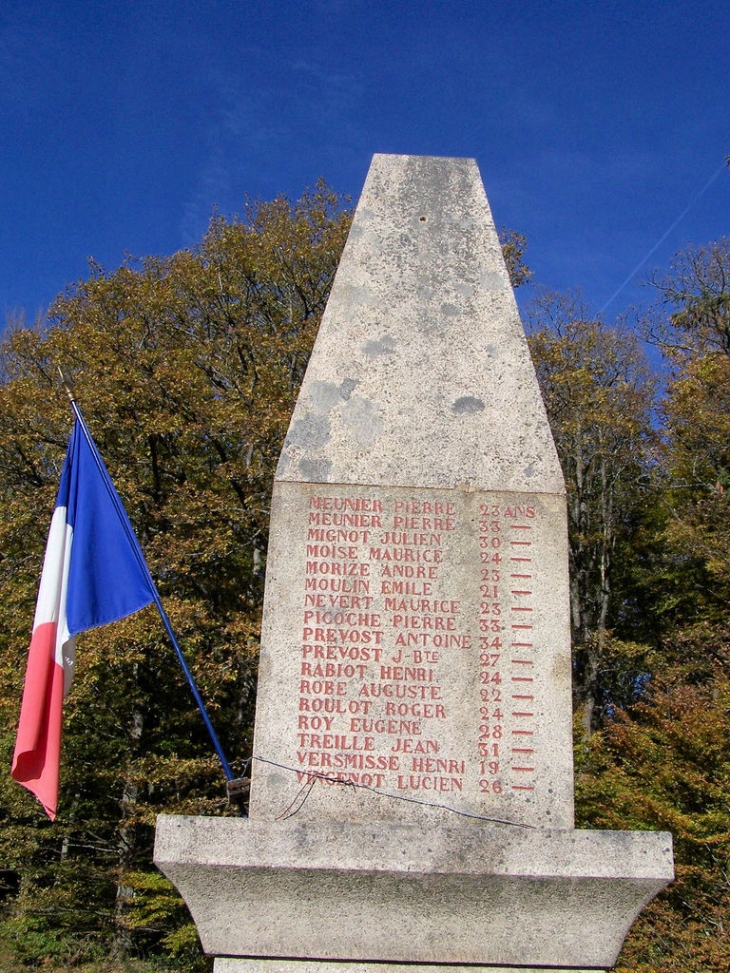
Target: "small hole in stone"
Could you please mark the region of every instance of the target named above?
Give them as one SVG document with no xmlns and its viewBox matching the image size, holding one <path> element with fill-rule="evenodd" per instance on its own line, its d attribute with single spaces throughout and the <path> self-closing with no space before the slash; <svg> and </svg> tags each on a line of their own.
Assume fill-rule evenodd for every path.
<svg viewBox="0 0 730 973">
<path fill-rule="evenodd" d="M 426 222 L 426 218 L 425 216 L 421 216 L 420 219 L 421 222 Z"/>
</svg>

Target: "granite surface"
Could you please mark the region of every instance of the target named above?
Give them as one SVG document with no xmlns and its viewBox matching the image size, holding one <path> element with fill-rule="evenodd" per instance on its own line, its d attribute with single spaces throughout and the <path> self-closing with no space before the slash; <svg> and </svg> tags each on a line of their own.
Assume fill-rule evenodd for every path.
<svg viewBox="0 0 730 973">
<path fill-rule="evenodd" d="M 672 876 L 671 838 L 668 834 L 519 828 L 473 821 L 449 828 L 376 823 L 304 824 L 161 816 L 158 820 L 156 861 L 183 895 L 196 922 L 205 950 L 215 955 L 307 958 L 421 963 L 609 968 L 613 964 L 633 918 Z"/>
<path fill-rule="evenodd" d="M 573 827 L 572 735 L 567 540 L 563 478 L 487 200 L 475 161 L 376 155 L 369 172 L 282 451 L 274 487 L 261 650 L 250 815 L 272 821 L 295 811 L 302 820 L 448 821 L 453 810 L 512 822 Z"/>
<path fill-rule="evenodd" d="M 279 463 L 276 480 L 324 483 L 563 493 L 563 479 L 486 195 L 475 160 L 376 155 L 373 159 L 305 377 Z"/>
</svg>

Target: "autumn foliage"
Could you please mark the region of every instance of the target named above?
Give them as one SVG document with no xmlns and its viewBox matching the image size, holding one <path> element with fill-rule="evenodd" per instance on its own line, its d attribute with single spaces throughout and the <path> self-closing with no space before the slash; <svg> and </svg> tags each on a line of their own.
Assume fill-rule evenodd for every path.
<svg viewBox="0 0 730 973">
<path fill-rule="evenodd" d="M 3 685 L 0 741 L 9 766 L 39 569 L 71 420 L 57 368 L 70 382 L 139 537 L 174 628 L 235 772 L 243 774 L 250 749 L 270 493 L 279 451 L 349 225 L 349 215 L 332 193 L 320 186 L 294 205 L 283 199 L 249 208 L 244 221 L 215 218 L 198 248 L 164 259 L 150 258 L 107 274 L 100 267 L 56 301 L 45 326 L 9 333 L 2 347 L 0 483 L 4 501 L 0 518 L 0 573 L 4 595 L 0 645 Z M 117 956 L 166 954 L 178 962 L 198 956 L 197 938 L 179 898 L 151 865 L 152 835 L 157 812 L 230 814 L 222 774 L 157 614 L 149 609 L 118 624 L 84 635 L 74 687 L 66 705 L 62 802 L 57 823 L 49 827 L 32 799 L 5 776 L 0 778 L 0 859 L 6 882 L 7 906 L 0 934 L 16 957 L 32 965 L 53 957 L 69 964 L 111 952 Z"/>
<path fill-rule="evenodd" d="M 215 217 L 199 246 L 168 257 L 129 261 L 112 273 L 92 264 L 90 275 L 58 298 L 44 323 L 6 330 L 0 349 L 0 579 L 3 595 L 0 635 L 0 749 L 9 768 L 40 564 L 72 417 L 60 383 L 59 365 L 73 388 L 134 525 L 172 622 L 235 772 L 244 774 L 250 750 L 270 495 L 278 454 L 349 226 L 350 215 L 336 195 L 320 184 L 294 205 L 284 198 L 248 207 L 242 219 Z M 730 968 L 730 877 L 730 623 L 730 326 L 730 244 L 722 242 L 680 256 L 666 278 L 657 279 L 659 303 L 645 330 L 666 355 L 667 371 L 661 392 L 634 333 L 593 320 L 575 301 L 543 294 L 532 313 L 530 344 L 568 485 L 576 727 L 576 796 L 583 827 L 668 830 L 674 834 L 678 880 L 647 909 L 629 936 L 617 968 L 625 973 L 719 973 Z M 0 775 L 0 966 L 4 969 L 189 970 L 206 969 L 189 916 L 176 893 L 150 862 L 157 813 L 237 814 L 226 800 L 224 779 L 156 613 L 148 609 L 118 624 L 83 636 L 75 685 L 66 706 L 61 807 L 55 825 L 8 775 Z M 514 284 L 528 280 L 522 237 L 505 233 L 502 243 Z"/>
</svg>

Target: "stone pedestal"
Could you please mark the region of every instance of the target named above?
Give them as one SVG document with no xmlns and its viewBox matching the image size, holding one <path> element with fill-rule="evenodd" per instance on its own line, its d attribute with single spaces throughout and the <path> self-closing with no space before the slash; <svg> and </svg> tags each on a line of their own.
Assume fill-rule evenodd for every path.
<svg viewBox="0 0 730 973">
<path fill-rule="evenodd" d="M 157 864 L 183 894 L 218 973 L 310 973 L 310 967 L 356 973 L 407 963 L 529 969 L 607 969 L 614 961 L 637 912 L 672 878 L 671 838 L 665 834 L 574 831 L 566 513 L 562 475 L 478 169 L 471 161 L 375 156 L 281 455 L 273 492 L 249 820 L 160 817 L 155 852 Z"/>
<path fill-rule="evenodd" d="M 216 955 L 272 957 L 275 968 L 283 957 L 309 957 L 346 964 L 355 959 L 373 968 L 383 963 L 471 964 L 491 968 L 500 965 L 605 968 L 613 964 L 629 927 L 642 907 L 665 885 L 671 872 L 671 844 L 666 835 L 515 828 L 477 822 L 470 825 L 430 826 L 337 823 L 305 824 L 162 816 L 158 825 L 157 862 L 187 900 L 207 952 Z M 270 969 L 270 960 L 255 960 L 255 969 Z"/>
</svg>

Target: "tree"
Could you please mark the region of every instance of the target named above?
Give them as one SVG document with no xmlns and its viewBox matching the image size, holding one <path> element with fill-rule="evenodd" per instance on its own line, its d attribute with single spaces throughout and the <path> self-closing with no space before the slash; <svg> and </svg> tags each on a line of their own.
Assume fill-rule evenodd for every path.
<svg viewBox="0 0 730 973">
<path fill-rule="evenodd" d="M 2 346 L 0 477 L 0 575 L 4 592 L 4 620 L 0 640 L 3 682 L 2 745 L 9 764 L 42 550 L 71 421 L 58 376 L 58 364 L 69 378 L 137 532 L 186 656 L 236 772 L 241 773 L 249 756 L 270 491 L 283 437 L 349 225 L 349 216 L 333 193 L 321 185 L 293 205 L 283 198 L 248 208 L 245 221 L 215 218 L 199 247 L 167 258 L 129 262 L 111 274 L 94 265 L 90 276 L 56 300 L 46 326 L 10 332 Z M 1 853 L 10 875 L 20 875 L 20 887 L 3 924 L 5 939 L 28 962 L 52 955 L 69 963 L 102 950 L 145 955 L 161 944 L 187 949 L 190 928 L 179 900 L 150 864 L 156 813 L 229 813 L 220 772 L 156 614 L 149 609 L 116 625 L 85 635 L 80 642 L 77 679 L 66 705 L 62 799 L 56 824 L 46 823 L 33 799 L 6 779 L 0 785 Z"/>
<path fill-rule="evenodd" d="M 617 969 L 642 973 L 678 973 L 685 970 L 720 973 L 730 966 L 726 928 L 730 899 L 727 864 L 730 853 L 730 820 L 727 797 L 730 774 L 730 632 L 726 615 L 730 591 L 727 475 L 730 426 L 730 355 L 727 283 L 730 279 L 730 249 L 726 240 L 678 255 L 669 275 L 657 281 L 661 302 L 647 329 L 667 357 L 667 386 L 658 412 L 663 424 L 649 501 L 654 537 L 644 569 L 648 625 L 654 638 L 642 657 L 646 674 L 638 701 L 626 710 L 614 709 L 602 730 L 577 748 L 577 812 L 580 820 L 597 827 L 663 828 L 674 835 L 677 880 L 644 911 L 625 944 Z"/>
<path fill-rule="evenodd" d="M 654 569 L 663 591 L 656 593 L 663 626 L 675 627 L 724 617 L 730 590 L 730 529 L 728 525 L 730 470 L 730 240 L 725 239 L 700 248 L 688 248 L 674 259 L 670 273 L 654 281 L 659 291 L 659 304 L 645 324 L 649 337 L 658 344 L 668 364 L 668 376 L 661 411 L 663 437 L 661 454 L 663 527 L 661 535 L 662 553 Z"/>
<path fill-rule="evenodd" d="M 214 217 L 200 245 L 167 258 L 130 259 L 112 273 L 92 262 L 89 276 L 57 298 L 46 321 L 29 328 L 19 319 L 0 342 L 0 492 L 0 574 L 4 595 L 0 648 L 0 743 L 9 766 L 42 551 L 72 419 L 57 375 L 59 364 L 69 379 L 133 523 L 182 646 L 236 773 L 243 773 L 249 756 L 271 487 L 280 448 L 351 220 L 340 199 L 322 184 L 293 205 L 284 198 L 247 206 L 243 220 Z M 229 813 L 216 760 L 154 610 L 81 637 L 75 686 L 66 704 L 61 806 L 56 824 L 46 822 L 34 800 L 6 777 L 0 779 L 0 900 L 4 881 L 9 893 L 0 920 L 0 948 L 31 965 L 54 958 L 64 966 L 97 956 L 173 952 L 193 968 L 199 959 L 196 935 L 180 899 L 150 863 L 156 813 Z M 529 278 L 522 236 L 503 231 L 504 254 L 515 287 Z"/>
<path fill-rule="evenodd" d="M 711 683 L 689 686 L 680 673 L 672 672 L 654 681 L 641 701 L 625 712 L 620 712 L 577 753 L 576 809 L 581 822 L 600 829 L 665 830 L 673 834 L 676 880 L 646 908 L 632 928 L 616 967 L 618 973 L 684 973 L 689 970 L 705 973 L 724 973 L 730 966 L 730 939 L 725 932 L 730 910 L 730 883 L 727 868 L 730 852 L 730 811 L 727 800 L 730 777 L 730 681 L 727 667 L 716 669 Z M 677 658 L 689 647 L 685 644 L 665 647 Z M 726 626 L 724 636 L 726 651 L 730 635 Z M 666 670 L 664 659 L 654 662 Z"/>
<path fill-rule="evenodd" d="M 506 264 L 511 285 L 515 289 L 529 282 L 532 277 L 532 271 L 524 262 L 524 255 L 527 245 L 526 238 L 519 232 L 502 227 L 499 232 L 499 239 L 504 259 Z"/>
<path fill-rule="evenodd" d="M 699 248 L 689 247 L 677 254 L 673 260 L 668 274 L 661 276 L 655 274 L 651 281 L 659 295 L 659 307 L 646 323 L 649 336 L 674 360 L 687 355 L 694 357 L 714 352 L 730 355 L 730 237 L 722 239 Z"/>
<path fill-rule="evenodd" d="M 635 336 L 620 328 L 612 328 L 589 318 L 576 298 L 542 294 L 533 307 L 529 344 L 567 486 L 574 693 L 588 733 L 595 729 L 605 706 L 619 702 L 608 634 L 630 610 L 630 580 L 625 553 L 639 527 L 650 464 L 650 449 L 653 439 L 651 417 L 655 384 Z"/>
<path fill-rule="evenodd" d="M 235 771 L 242 774 L 249 756 L 271 486 L 280 449 L 351 219 L 338 197 L 321 184 L 292 206 L 285 198 L 246 207 L 244 220 L 215 217 L 199 246 L 166 258 L 131 259 L 111 273 L 92 262 L 90 276 L 57 298 L 45 323 L 8 330 L 0 346 L 0 492 L 0 574 L 4 595 L 0 648 L 0 743 L 9 766 L 42 551 L 72 418 L 58 376 L 59 364 L 69 379 L 136 530 L 182 646 Z M 199 959 L 197 937 L 179 898 L 151 864 L 152 837 L 156 813 L 236 813 L 226 805 L 220 770 L 154 610 L 80 638 L 76 681 L 66 705 L 61 807 L 55 825 L 48 824 L 34 800 L 6 777 L 0 779 L 0 858 L 9 893 L 0 927 L 0 939 L 16 958 L 32 964 L 54 958 L 63 966 L 96 956 L 174 952 L 192 969 Z M 516 284 L 527 278 L 522 238 L 508 234 L 504 252 Z"/>
</svg>

